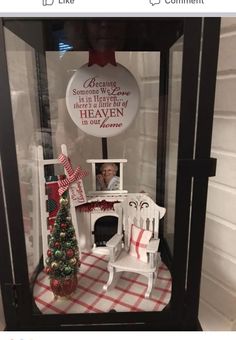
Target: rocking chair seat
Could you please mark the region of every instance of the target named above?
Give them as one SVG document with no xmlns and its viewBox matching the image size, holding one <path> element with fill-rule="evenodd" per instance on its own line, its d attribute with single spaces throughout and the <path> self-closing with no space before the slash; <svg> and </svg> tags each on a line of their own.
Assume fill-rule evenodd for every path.
<svg viewBox="0 0 236 340">
<path fill-rule="evenodd" d="M 113 265 L 117 272 L 119 271 L 123 271 L 141 273 L 147 273 L 154 272 L 156 268 L 156 266 L 150 267 L 150 262 L 146 263 L 130 255 L 124 250 L 123 249 Z"/>
</svg>

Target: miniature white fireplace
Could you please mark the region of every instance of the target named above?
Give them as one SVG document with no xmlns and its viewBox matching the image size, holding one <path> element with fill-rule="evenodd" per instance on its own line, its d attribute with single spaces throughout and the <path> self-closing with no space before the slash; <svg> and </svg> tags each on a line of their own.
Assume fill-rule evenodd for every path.
<svg viewBox="0 0 236 340">
<path fill-rule="evenodd" d="M 113 211 L 96 211 L 91 212 L 90 221 L 91 232 L 91 236 L 93 248 L 98 247 L 104 247 L 107 241 L 117 232 L 118 218 L 117 214 L 112 210 Z M 107 236 L 109 237 L 107 240 Z"/>
<path fill-rule="evenodd" d="M 104 240 L 100 240 L 100 244 L 96 244 L 96 228 L 104 223 L 108 235 L 112 236 L 117 230 L 118 221 L 118 217 L 117 213 L 113 209 L 113 204 L 124 199 L 125 198 L 120 195 L 104 197 L 94 197 L 88 200 L 87 207 L 86 209 L 82 208 L 77 209 L 77 216 L 79 232 L 79 243 L 80 251 L 85 252 L 90 252 L 95 249 L 102 252 L 107 252 L 104 246 L 107 241 L 105 237 Z M 109 205 L 104 210 L 104 202 L 105 202 Z M 93 206 L 91 209 L 91 205 Z"/>
</svg>

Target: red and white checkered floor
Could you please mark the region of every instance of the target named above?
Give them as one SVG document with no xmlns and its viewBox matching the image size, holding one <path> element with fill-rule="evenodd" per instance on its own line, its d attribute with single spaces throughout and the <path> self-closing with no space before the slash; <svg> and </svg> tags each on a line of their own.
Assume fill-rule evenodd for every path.
<svg viewBox="0 0 236 340">
<path fill-rule="evenodd" d="M 159 270 L 156 284 L 149 299 L 143 297 L 147 287 L 147 278 L 137 274 L 131 273 L 122 273 L 115 288 L 108 292 L 103 292 L 103 286 L 107 281 L 108 277 L 107 264 L 108 255 L 100 255 L 92 253 L 83 253 L 81 257 L 81 265 L 78 276 L 78 288 L 69 299 L 54 299 L 54 295 L 50 289 L 48 276 L 45 272 L 41 272 L 38 276 L 34 288 L 34 296 L 36 304 L 43 314 L 49 314 L 84 313 L 95 313 L 108 312 L 113 309 L 118 312 L 137 311 L 161 311 L 169 302 L 171 295 L 171 276 L 169 271 L 166 266 L 162 263 Z"/>
</svg>

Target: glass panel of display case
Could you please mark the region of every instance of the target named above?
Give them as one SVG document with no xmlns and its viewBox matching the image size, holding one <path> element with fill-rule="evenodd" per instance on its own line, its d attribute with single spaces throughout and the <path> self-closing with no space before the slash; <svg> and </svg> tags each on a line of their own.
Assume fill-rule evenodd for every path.
<svg viewBox="0 0 236 340">
<path fill-rule="evenodd" d="M 127 68 L 136 79 L 140 89 L 140 102 L 139 109 L 132 124 L 123 132 L 118 135 L 108 139 L 108 152 L 109 158 L 124 158 L 128 160 L 124 167 L 124 183 L 123 188 L 129 192 L 147 192 L 155 201 L 156 197 L 156 165 L 158 106 L 159 80 L 159 52 L 115 52 L 115 58 L 117 62 Z M 94 159 L 102 157 L 102 143 L 100 139 L 86 133 L 77 127 L 70 117 L 67 110 L 65 97 L 67 84 L 75 72 L 88 62 L 89 55 L 88 52 L 76 51 L 68 51 L 65 53 L 59 52 L 46 52 L 46 60 L 49 89 L 49 102 L 51 117 L 51 130 L 54 158 L 59 153 L 62 142 L 67 145 L 69 155 L 73 164 L 80 164 L 82 168 L 90 170 L 86 162 L 87 159 Z M 87 191 L 91 190 L 91 177 L 84 180 L 84 186 Z"/>
<path fill-rule="evenodd" d="M 10 31 L 5 29 L 7 56 L 12 98 L 15 133 L 27 253 L 30 278 L 37 268 L 37 273 L 33 288 L 33 295 L 36 306 L 43 314 L 78 313 L 101 313 L 113 310 L 117 312 L 138 311 L 160 311 L 169 303 L 171 295 L 171 274 L 159 254 L 157 241 L 154 258 L 150 253 L 142 264 L 144 272 L 132 265 L 134 260 L 124 260 L 124 272 L 113 289 L 108 289 L 111 276 L 107 270 L 111 267 L 109 263 L 111 255 L 106 243 L 119 232 L 118 223 L 119 214 L 115 204 L 126 201 L 127 192 L 133 194 L 130 206 L 140 209 L 142 228 L 147 228 L 147 236 L 158 238 L 158 220 L 164 216 L 165 208 L 159 211 L 155 203 L 156 197 L 156 164 L 158 125 L 158 108 L 160 52 L 118 51 L 113 55 L 116 65 L 86 65 L 94 56 L 83 47 L 84 51 L 73 50 L 69 44 L 62 45 L 58 42 L 57 50 L 40 53 Z M 108 114 L 110 120 L 118 115 L 120 120 L 113 125 L 125 126 L 124 131 L 112 133 L 106 138 L 107 158 L 105 164 L 111 168 L 119 164 L 117 174 L 122 182 L 122 190 L 109 192 L 109 189 L 96 191 L 91 195 L 92 186 L 97 169 L 93 175 L 87 160 L 93 160 L 95 165 L 100 164 L 104 156 L 103 143 L 105 138 L 99 135 L 99 131 L 108 120 Z M 71 186 L 69 191 L 70 199 L 70 207 L 65 193 L 59 197 L 63 179 L 76 169 L 80 177 L 80 195 L 77 206 L 73 206 Z M 158 272 L 147 270 L 149 261 L 158 264 Z M 60 166 L 58 158 L 62 151 L 65 156 Z M 153 208 L 143 217 L 143 212 L 146 207 Z M 131 237 L 127 227 L 125 239 Z M 152 274 L 157 281 L 157 285 L 153 285 Z M 67 103 L 71 100 L 68 95 L 72 94 L 72 106 Z M 138 225 L 137 215 L 133 217 Z M 77 117 L 72 116 L 76 110 Z M 58 195 L 58 182 L 60 189 Z M 134 252 L 136 258 L 137 248 Z"/>
<path fill-rule="evenodd" d="M 164 222 L 165 228 L 165 237 L 168 242 L 169 247 L 173 256 L 173 247 L 175 215 L 175 199 L 176 191 L 177 169 L 179 128 L 180 110 L 181 88 L 182 61 L 183 55 L 183 38 L 180 38 L 170 49 L 170 57 L 169 80 L 168 112 L 167 125 L 167 147 L 166 158 L 165 199 L 165 206 L 167 210 Z"/>
<path fill-rule="evenodd" d="M 141 90 L 140 107 L 133 123 L 123 133 L 108 139 L 108 152 L 109 158 L 126 158 L 128 161 L 124 169 L 125 173 L 124 178 L 124 188 L 130 192 L 147 192 L 155 201 L 156 189 L 156 161 L 157 139 L 157 120 L 159 81 L 159 52 L 116 52 L 115 57 L 117 62 L 127 68 L 133 75 L 137 81 Z M 58 52 L 46 52 L 47 70 L 49 82 L 49 100 L 51 111 L 51 126 L 54 152 L 55 156 L 58 152 L 62 143 L 66 144 L 72 161 L 76 164 L 80 164 L 83 168 L 87 168 L 86 158 L 98 158 L 102 156 L 101 141 L 95 137 L 87 134 L 80 130 L 74 123 L 69 116 L 66 107 L 65 95 L 66 91 L 66 86 L 74 73 L 83 65 L 88 62 L 88 52 L 74 51 L 67 51 L 66 53 Z M 84 184 L 87 190 L 91 190 L 91 183 L 85 179 Z"/>
<path fill-rule="evenodd" d="M 37 156 L 37 149 L 36 145 L 41 142 L 41 130 L 39 116 L 39 104 L 37 90 L 37 81 L 35 52 L 33 48 L 9 30 L 5 28 L 5 37 L 11 96 L 17 157 L 19 178 L 21 195 L 26 247 L 28 263 L 29 278 L 31 279 L 33 273 L 38 264 L 42 254 L 42 246 L 41 237 L 39 195 Z"/>
</svg>

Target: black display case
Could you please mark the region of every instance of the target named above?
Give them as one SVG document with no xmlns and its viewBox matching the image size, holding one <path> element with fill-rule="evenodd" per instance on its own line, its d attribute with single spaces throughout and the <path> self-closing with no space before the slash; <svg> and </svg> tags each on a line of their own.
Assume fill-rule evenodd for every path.
<svg viewBox="0 0 236 340">
<path fill-rule="evenodd" d="M 7 330 L 202 330 L 198 318 L 202 258 L 208 183 L 208 178 L 215 175 L 216 159 L 210 158 L 220 23 L 219 18 L 78 18 L 16 19 L 2 18 L 0 22 L 0 140 L 1 162 L 0 205 L 0 272 L 2 296 Z M 81 60 L 91 47 L 86 28 L 91 23 L 108 25 L 111 33 L 116 25 L 120 27 L 116 52 L 121 61 L 130 57 L 133 68 L 153 67 L 153 71 L 142 71 L 141 97 L 140 126 L 148 126 L 145 136 L 145 141 L 154 130 L 155 150 L 154 168 L 150 174 L 146 168 L 142 170 L 141 175 L 153 176 L 153 185 L 149 188 L 158 205 L 166 207 L 167 213 L 172 212 L 160 226 L 161 256 L 172 277 L 171 299 L 162 311 L 82 313 L 43 313 L 35 302 L 33 292 L 38 273 L 43 269 L 40 231 L 31 238 L 31 265 L 29 258 L 29 243 L 26 239 L 27 225 L 38 219 L 37 191 L 24 196 L 24 183 L 30 182 L 32 188 L 37 186 L 32 174 L 22 170 L 33 160 L 32 145 L 42 144 L 45 158 L 56 158 L 54 139 L 59 124 L 64 128 L 67 123 L 60 121 L 60 100 L 65 94 L 65 87 L 74 69 L 78 67 L 73 56 Z M 134 166 L 132 156 L 134 152 L 138 168 L 144 162 L 138 151 L 139 130 L 133 127 L 120 137 L 99 138 L 81 135 L 78 131 L 74 132 L 68 127 L 67 137 L 79 136 L 83 151 L 77 150 L 78 159 L 92 158 L 89 150 L 94 150 L 93 157 L 98 151 L 97 158 L 116 158 L 129 148 L 127 160 Z M 143 187 L 139 185 L 140 177 L 136 182 L 131 179 L 127 182 L 127 189 L 139 192 Z M 146 87 L 147 78 L 150 84 L 158 79 L 156 91 L 150 93 L 150 88 Z M 33 214 L 25 214 L 25 205 L 36 204 L 28 210 Z M 157 100 L 153 108 L 146 109 L 153 98 Z M 151 112 L 152 122 L 147 123 L 147 110 Z M 114 142 L 123 145 L 116 150 Z M 40 223 L 33 226 L 40 229 Z M 145 152 L 151 148 L 149 143 Z M 60 76 L 63 71 L 63 82 Z M 25 66 L 21 69 L 23 61 Z"/>
</svg>

